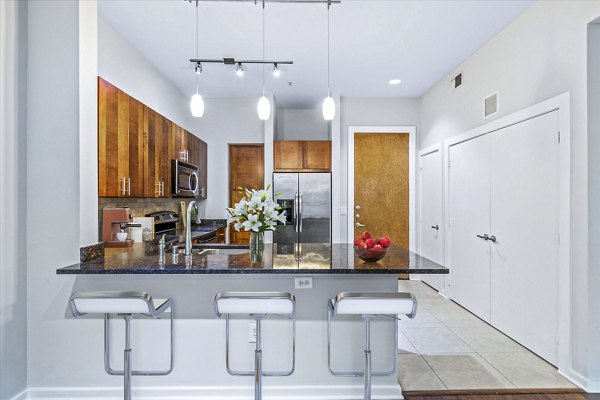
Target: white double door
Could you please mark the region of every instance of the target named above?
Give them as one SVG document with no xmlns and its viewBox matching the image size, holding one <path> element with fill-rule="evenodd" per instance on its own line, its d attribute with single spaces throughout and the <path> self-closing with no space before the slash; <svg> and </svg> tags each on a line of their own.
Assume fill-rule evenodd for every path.
<svg viewBox="0 0 600 400">
<path fill-rule="evenodd" d="M 558 214 L 558 112 L 551 112 L 482 136 L 449 146 L 449 237 L 448 246 L 451 275 L 449 289 L 451 298 L 511 337 L 552 363 L 557 364 L 558 306 L 558 255 L 559 237 Z"/>
</svg>

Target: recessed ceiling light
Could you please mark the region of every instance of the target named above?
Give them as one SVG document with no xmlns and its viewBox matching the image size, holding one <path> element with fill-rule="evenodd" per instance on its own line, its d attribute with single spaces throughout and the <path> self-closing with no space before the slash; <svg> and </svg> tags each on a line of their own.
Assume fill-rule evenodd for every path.
<svg viewBox="0 0 600 400">
<path fill-rule="evenodd" d="M 391 79 L 389 82 L 390 85 L 397 85 L 401 83 L 402 81 L 399 79 Z"/>
</svg>

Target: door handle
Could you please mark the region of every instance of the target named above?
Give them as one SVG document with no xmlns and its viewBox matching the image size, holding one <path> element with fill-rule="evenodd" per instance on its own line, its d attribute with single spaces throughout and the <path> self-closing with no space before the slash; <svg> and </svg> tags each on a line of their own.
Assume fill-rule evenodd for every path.
<svg viewBox="0 0 600 400">
<path fill-rule="evenodd" d="M 497 240 L 495 236 L 493 235 L 491 236 L 489 236 L 488 239 L 489 240 L 493 242 L 494 243 L 496 243 Z"/>
<path fill-rule="evenodd" d="M 299 231 L 302 232 L 302 193 L 299 193 Z"/>
<path fill-rule="evenodd" d="M 431 226 L 432 229 L 439 230 L 439 225 L 435 224 L 437 225 Z"/>
<path fill-rule="evenodd" d="M 486 240 L 486 241 L 489 240 L 489 236 L 486 234 L 482 235 L 475 235 L 479 238 Z"/>
<path fill-rule="evenodd" d="M 357 222 L 356 221 L 355 225 L 357 228 L 364 227 L 367 225 Z"/>
<path fill-rule="evenodd" d="M 295 231 L 298 232 L 299 232 L 298 210 L 299 206 L 298 201 L 299 203 L 299 197 L 297 191 L 295 194 L 294 204 L 294 208 L 293 210 L 294 214 L 293 219 L 294 217 L 295 227 Z"/>
</svg>

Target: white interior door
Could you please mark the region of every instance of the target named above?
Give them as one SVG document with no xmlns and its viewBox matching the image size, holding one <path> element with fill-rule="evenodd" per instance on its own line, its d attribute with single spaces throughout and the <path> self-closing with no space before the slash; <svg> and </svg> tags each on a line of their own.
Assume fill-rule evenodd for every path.
<svg viewBox="0 0 600 400">
<path fill-rule="evenodd" d="M 441 150 L 437 149 L 420 155 L 420 225 L 419 250 L 421 255 L 435 262 L 443 265 L 444 261 L 444 237 L 443 204 L 442 190 L 443 186 L 442 157 Z M 444 290 L 444 284 L 445 280 L 444 275 L 421 275 L 421 280 L 425 282 L 439 291 Z"/>
<path fill-rule="evenodd" d="M 497 241 L 491 244 L 491 323 L 553 364 L 557 364 L 558 302 L 558 151 L 558 112 L 555 111 L 506 128 L 489 135 L 491 142 L 491 234 L 497 237 Z"/>
<path fill-rule="evenodd" d="M 449 149 L 449 238 L 449 251 L 450 269 L 449 294 L 456 301 L 486 321 L 490 322 L 490 241 L 477 237 L 490 233 L 490 138 L 488 134 L 453 145 Z"/>
</svg>

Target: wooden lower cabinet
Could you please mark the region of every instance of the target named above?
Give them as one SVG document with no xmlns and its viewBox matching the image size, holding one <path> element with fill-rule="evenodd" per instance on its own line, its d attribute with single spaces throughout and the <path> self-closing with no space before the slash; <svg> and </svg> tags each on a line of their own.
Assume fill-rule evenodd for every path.
<svg viewBox="0 0 600 400">
<path fill-rule="evenodd" d="M 216 234 L 216 238 L 215 242 L 218 243 L 225 243 L 226 241 L 226 228 L 221 228 L 217 230 Z"/>
</svg>

